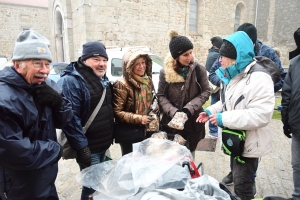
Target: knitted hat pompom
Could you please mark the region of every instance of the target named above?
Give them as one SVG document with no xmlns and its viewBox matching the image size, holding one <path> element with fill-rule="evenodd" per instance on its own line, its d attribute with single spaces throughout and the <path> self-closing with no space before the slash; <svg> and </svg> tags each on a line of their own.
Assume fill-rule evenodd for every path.
<svg viewBox="0 0 300 200">
<path fill-rule="evenodd" d="M 174 37 L 177 37 L 179 35 L 177 31 L 175 30 L 169 30 L 168 33 L 168 35 L 171 41 Z"/>
</svg>

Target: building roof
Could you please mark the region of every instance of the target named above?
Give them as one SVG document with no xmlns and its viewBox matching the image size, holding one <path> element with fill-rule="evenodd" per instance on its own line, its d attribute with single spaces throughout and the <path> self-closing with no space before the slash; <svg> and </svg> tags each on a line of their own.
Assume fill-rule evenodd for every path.
<svg viewBox="0 0 300 200">
<path fill-rule="evenodd" d="M 42 7 L 47 8 L 48 6 L 48 0 L 0 0 L 0 3 L 11 4 L 20 5 L 31 6 L 38 7 Z"/>
</svg>

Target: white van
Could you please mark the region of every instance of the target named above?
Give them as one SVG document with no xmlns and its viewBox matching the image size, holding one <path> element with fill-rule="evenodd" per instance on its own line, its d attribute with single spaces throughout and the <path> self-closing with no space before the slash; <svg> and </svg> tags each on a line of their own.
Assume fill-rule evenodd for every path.
<svg viewBox="0 0 300 200">
<path fill-rule="evenodd" d="M 130 48 L 139 48 L 143 50 L 148 53 L 152 60 L 152 79 L 156 92 L 158 88 L 159 76 L 160 71 L 163 67 L 163 59 L 160 57 L 154 54 L 149 52 L 150 51 L 148 47 L 138 46 L 131 46 L 133 47 L 113 48 L 108 48 L 107 51 L 108 57 L 109 59 L 107 65 L 107 70 L 106 74 L 108 78 L 111 82 L 114 82 L 122 76 L 122 59 L 124 52 L 125 52 Z"/>
<path fill-rule="evenodd" d="M 5 56 L 0 56 L 0 70 L 1 70 L 5 67 L 8 60 L 7 59 Z"/>
</svg>

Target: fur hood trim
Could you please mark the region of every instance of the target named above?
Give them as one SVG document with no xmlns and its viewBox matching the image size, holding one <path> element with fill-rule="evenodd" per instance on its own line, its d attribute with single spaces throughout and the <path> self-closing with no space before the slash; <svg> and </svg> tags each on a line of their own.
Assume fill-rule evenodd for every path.
<svg viewBox="0 0 300 200">
<path fill-rule="evenodd" d="M 185 79 L 176 72 L 173 68 L 174 65 L 176 61 L 171 55 L 170 52 L 165 59 L 164 62 L 164 68 L 166 80 L 166 82 L 170 83 L 174 83 L 185 82 Z M 195 64 L 194 60 L 195 60 L 193 57 L 193 64 L 190 65 L 190 68 L 193 70 L 195 68 Z"/>
</svg>

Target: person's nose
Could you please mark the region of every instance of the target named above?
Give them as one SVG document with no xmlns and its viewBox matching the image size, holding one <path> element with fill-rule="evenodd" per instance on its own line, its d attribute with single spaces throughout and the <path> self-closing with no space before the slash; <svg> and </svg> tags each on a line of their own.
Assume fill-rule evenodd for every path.
<svg viewBox="0 0 300 200">
<path fill-rule="evenodd" d="M 48 68 L 44 65 L 43 64 L 40 70 L 41 73 L 48 74 L 50 73 L 50 69 Z"/>
<path fill-rule="evenodd" d="M 102 60 L 99 61 L 99 66 L 104 66 L 105 62 Z"/>
</svg>

